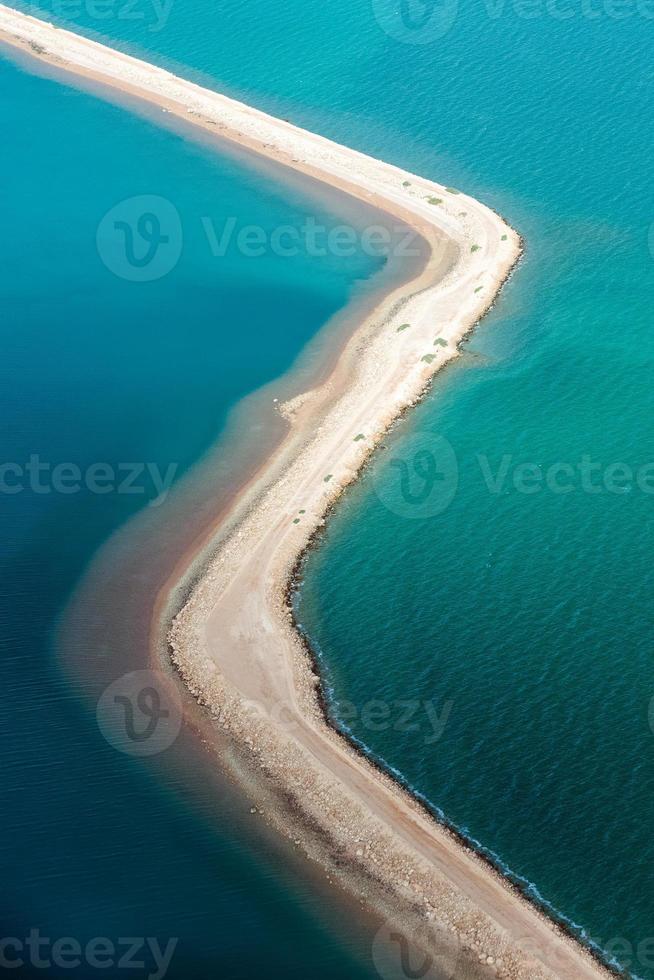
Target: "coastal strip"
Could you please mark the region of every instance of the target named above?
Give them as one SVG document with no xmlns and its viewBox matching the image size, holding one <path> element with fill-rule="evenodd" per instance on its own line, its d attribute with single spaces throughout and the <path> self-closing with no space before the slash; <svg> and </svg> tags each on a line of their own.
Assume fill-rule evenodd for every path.
<svg viewBox="0 0 654 980">
<path fill-rule="evenodd" d="M 326 722 L 318 676 L 295 625 L 289 603 L 289 585 L 299 561 L 343 489 L 352 482 L 391 423 L 424 395 L 436 371 L 458 355 L 458 345 L 490 307 L 521 253 L 520 237 L 497 214 L 468 196 L 352 150 L 187 81 L 157 67 L 0 5 L 0 40 L 67 71 L 140 98 L 226 139 L 344 191 L 411 226 L 429 245 L 430 255 L 417 277 L 384 297 L 353 333 L 327 381 L 279 408 L 290 425 L 285 441 L 265 465 L 254 491 L 236 499 L 209 562 L 171 626 L 169 639 L 172 658 L 189 688 L 251 761 L 277 788 L 299 822 L 329 842 L 330 868 L 346 867 L 351 882 L 371 880 L 387 895 L 405 934 L 433 957 L 445 977 L 471 976 L 471 964 L 483 965 L 488 974 L 506 978 L 582 980 L 609 975 L 598 962 L 421 807 L 400 785 L 373 765 Z M 289 831 L 281 809 L 268 817 L 283 833 Z"/>
</svg>

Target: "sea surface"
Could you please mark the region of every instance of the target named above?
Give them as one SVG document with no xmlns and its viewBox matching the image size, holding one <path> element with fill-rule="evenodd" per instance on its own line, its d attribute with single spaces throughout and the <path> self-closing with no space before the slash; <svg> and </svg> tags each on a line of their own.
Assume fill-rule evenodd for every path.
<svg viewBox="0 0 654 980">
<path fill-rule="evenodd" d="M 282 186 L 268 173 L 115 106 L 0 59 L 0 127 L 7 136 L 0 161 L 3 232 L 0 244 L 2 483 L 0 588 L 2 776 L 0 935 L 24 942 L 34 929 L 51 944 L 40 952 L 48 970 L 24 952 L 20 976 L 92 976 L 101 971 L 85 958 L 75 966 L 51 958 L 53 941 L 69 937 L 83 945 L 102 936 L 117 949 L 110 975 L 119 976 L 120 937 L 154 937 L 163 951 L 175 940 L 167 977 L 304 977 L 307 960 L 318 977 L 369 976 L 368 968 L 325 927 L 326 899 L 289 871 L 293 857 L 262 853 L 255 820 L 230 787 L 214 778 L 216 758 L 195 756 L 191 739 L 162 753 L 163 765 L 124 753 L 105 740 L 94 710 L 104 683 L 129 669 L 147 667 L 148 610 L 140 609 L 144 637 L 128 624 L 135 651 L 85 639 L 97 619 L 112 643 L 121 625 L 105 618 L 119 603 L 114 591 L 95 595 L 83 623 L 69 630 L 73 653 L 55 650 L 63 612 L 97 548 L 139 511 L 165 519 L 168 496 L 227 428 L 230 409 L 241 397 L 284 374 L 308 342 L 341 308 L 361 297 L 383 261 L 365 254 L 317 261 L 301 253 L 292 259 L 269 250 L 256 258 L 234 247 L 214 256 L 202 221 L 209 218 L 219 235 L 227 220 L 267 230 L 300 224 L 307 215 L 333 223 L 303 187 Z M 175 208 L 181 229 L 174 268 L 149 282 L 134 279 L 154 266 L 131 264 L 104 217 L 132 221 L 135 194 L 159 199 L 149 206 L 175 248 L 175 227 L 161 201 Z M 256 411 L 239 416 L 232 438 L 260 452 L 261 440 L 277 438 L 271 391 Z M 142 944 L 130 976 L 156 975 L 153 953 Z M 167 560 L 164 534 L 148 557 L 155 573 Z M 139 592 L 141 571 L 128 576 L 121 565 L 121 592 Z M 10 969 L 16 949 L 3 947 L 0 973 Z M 136 258 L 145 256 L 145 243 L 137 241 Z"/>
<path fill-rule="evenodd" d="M 117 2 L 100 15 L 93 4 L 41 6 L 47 18 L 113 43 L 321 133 L 474 194 L 505 215 L 525 237 L 526 256 L 498 305 L 420 407 L 396 427 L 358 485 L 348 492 L 307 566 L 297 611 L 323 662 L 335 719 L 543 902 L 635 976 L 654 977 L 654 737 L 650 723 L 654 678 L 651 633 L 653 519 L 652 468 L 654 258 L 652 254 L 654 207 L 651 173 L 654 19 L 645 4 L 491 2 L 401 3 L 397 0 L 308 5 L 297 0 L 251 4 L 178 0 L 165 9 L 141 0 L 130 14 Z M 30 198 L 42 188 L 38 227 L 45 235 L 58 202 L 43 182 L 54 149 L 60 155 L 79 127 L 61 143 L 45 128 L 42 160 L 31 158 Z M 199 424 L 200 402 L 191 404 L 181 440 L 191 461 L 215 435 L 215 428 L 191 448 L 185 441 Z M 288 359 L 263 378 L 246 369 L 239 396 L 288 366 Z M 297 941 L 292 918 L 304 905 L 289 898 L 282 928 Z M 98 142 L 83 143 L 119 181 L 122 166 L 113 168 Z M 47 280 L 48 261 L 38 267 L 48 305 L 62 290 Z M 43 586 L 57 609 L 64 598 L 59 575 Z M 157 182 L 141 163 L 141 193 L 157 193 Z M 20 231 L 26 220 L 13 195 L 9 226 Z M 19 376 L 20 396 L 22 406 L 39 402 Z M 122 384 L 135 362 L 133 354 L 114 371 Z M 338 307 L 337 301 L 311 313 L 315 325 Z M 169 422 L 157 415 L 159 438 L 170 439 Z M 124 308 L 143 320 L 131 294 Z M 89 114 L 94 133 L 101 117 L 96 106 Z M 143 366 L 136 362 L 133 381 L 142 384 Z M 339 975 L 318 956 L 315 968 Z M 25 615 L 15 628 L 23 638 Z"/>
</svg>

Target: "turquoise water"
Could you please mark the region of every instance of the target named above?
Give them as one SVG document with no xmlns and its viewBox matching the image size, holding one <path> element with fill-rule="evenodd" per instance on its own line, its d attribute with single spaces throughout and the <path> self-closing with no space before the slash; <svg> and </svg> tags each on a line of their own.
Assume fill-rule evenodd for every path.
<svg viewBox="0 0 654 980">
<path fill-rule="evenodd" d="M 650 461 L 653 264 L 647 240 L 654 211 L 651 189 L 652 22 L 644 7 L 568 4 L 565 20 L 546 7 L 459 3 L 430 43 L 404 43 L 392 36 L 399 24 L 383 3 L 259 3 L 256 8 L 227 0 L 218 8 L 189 0 L 173 4 L 161 30 L 144 4 L 141 21 L 119 16 L 100 22 L 88 6 L 69 22 L 170 66 L 189 65 L 188 74 L 345 142 L 475 193 L 508 217 L 527 238 L 527 256 L 499 306 L 467 347 L 466 357 L 438 381 L 430 398 L 396 430 L 360 485 L 351 491 L 331 522 L 324 546 L 309 562 L 299 613 L 322 655 L 337 708 L 360 739 L 548 903 L 638 976 L 654 977 L 650 947 L 654 906 L 651 834 L 654 769 L 648 709 L 653 690 L 650 635 L 652 496 L 634 481 L 618 480 L 627 492 L 587 492 L 575 470 L 573 492 L 521 492 L 519 464 L 601 463 L 600 481 L 611 464 L 625 463 L 634 471 Z M 457 458 L 459 486 L 453 501 L 429 520 L 408 517 L 395 466 L 415 430 L 446 436 Z M 508 476 L 499 494 L 490 493 L 478 455 L 494 474 L 506 453 Z M 390 706 L 391 724 L 360 715 L 373 697 Z M 400 700 L 419 702 L 417 733 L 398 717 Z M 429 40 L 406 28 L 406 41 Z"/>
<path fill-rule="evenodd" d="M 0 241 L 2 361 L 0 365 L 2 436 L 1 684 L 3 757 L 0 850 L 2 864 L 1 935 L 25 939 L 33 928 L 52 940 L 73 936 L 82 945 L 95 937 L 156 936 L 164 950 L 170 938 L 178 939 L 167 975 L 180 979 L 214 976 L 218 963 L 225 976 L 305 976 L 303 963 L 314 958 L 317 976 L 368 975 L 324 927 L 323 899 L 312 894 L 261 849 L 250 812 L 211 780 L 212 759 L 190 764 L 190 749 L 171 760 L 161 778 L 143 763 L 115 752 L 100 735 L 91 705 L 64 678 L 52 649 L 57 619 L 91 557 L 111 532 L 157 496 L 153 480 L 140 473 L 129 491 L 119 492 L 124 465 L 146 461 L 177 482 L 218 436 L 236 399 L 285 372 L 307 340 L 357 292 L 357 279 L 368 279 L 380 262 L 364 256 L 315 263 L 302 254 L 291 260 L 269 253 L 255 260 L 232 251 L 218 261 L 208 248 L 200 218 L 210 216 L 219 228 L 226 217 L 274 228 L 321 212 L 301 188 L 281 191 L 272 178 L 108 104 L 0 61 L 0 126 L 7 135 L 0 164 L 4 235 Z M 175 205 L 184 231 L 183 248 L 170 274 L 147 284 L 113 274 L 104 262 L 121 257 L 110 234 L 96 249 L 96 231 L 106 211 L 138 194 L 158 195 Z M 108 493 L 73 488 L 75 470 L 56 476 L 53 467 L 66 462 L 85 478 L 96 463 L 111 467 Z M 90 646 L 77 652 L 89 673 L 105 669 L 108 648 Z M 75 969 L 51 966 L 46 975 L 89 976 L 88 962 Z M 45 970 L 28 961 L 19 974 L 43 976 Z M 202 775 L 191 793 L 187 787 L 189 766 Z M 154 973 L 152 957 L 146 957 L 136 976 Z M 42 467 L 37 475 L 26 470 L 33 455 Z M 92 676 L 80 682 L 97 698 Z M 154 563 L 166 559 L 162 543 Z M 106 615 L 98 595 L 96 615 Z"/>
</svg>

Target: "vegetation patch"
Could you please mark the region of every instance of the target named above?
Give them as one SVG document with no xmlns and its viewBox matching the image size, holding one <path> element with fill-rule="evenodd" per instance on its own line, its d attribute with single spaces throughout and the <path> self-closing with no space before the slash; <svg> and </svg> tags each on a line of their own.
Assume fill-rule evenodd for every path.
<svg viewBox="0 0 654 980">
<path fill-rule="evenodd" d="M 400 332 L 405 330 L 409 328 L 411 326 L 409 323 L 405 323 L 397 327 L 397 331 L 395 332 Z"/>
<path fill-rule="evenodd" d="M 434 341 L 434 346 L 438 345 L 443 347 L 447 347 L 447 342 L 444 338 L 437 337 Z"/>
<path fill-rule="evenodd" d="M 365 435 L 362 433 L 358 433 L 354 438 L 354 442 L 359 441 L 365 439 Z"/>
<path fill-rule="evenodd" d="M 432 353 L 428 353 L 421 358 L 421 361 L 431 364 L 435 359 L 436 355 Z"/>
<path fill-rule="evenodd" d="M 481 246 L 477 245 L 478 244 L 473 244 L 470 249 L 471 253 L 473 253 L 481 249 Z"/>
</svg>

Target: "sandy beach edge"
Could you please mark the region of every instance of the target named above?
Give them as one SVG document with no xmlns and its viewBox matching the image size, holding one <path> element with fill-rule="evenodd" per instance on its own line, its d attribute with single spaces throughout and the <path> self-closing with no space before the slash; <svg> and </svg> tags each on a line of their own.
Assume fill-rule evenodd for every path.
<svg viewBox="0 0 654 980">
<path fill-rule="evenodd" d="M 462 949 L 503 977 L 578 977 L 607 975 L 601 965 L 426 813 L 413 798 L 328 725 L 314 666 L 295 628 L 288 602 L 289 588 L 300 561 L 340 494 L 357 474 L 390 424 L 424 395 L 435 373 L 458 354 L 457 346 L 492 305 L 522 252 L 520 238 L 500 217 L 471 198 L 311 134 L 106 47 L 0 5 L 0 39 L 57 66 L 127 91 L 268 157 L 339 188 L 411 224 L 432 246 L 432 258 L 419 276 L 384 299 L 349 340 L 349 368 L 339 377 L 338 365 L 326 383 L 282 408 L 292 430 L 269 467 L 274 476 L 253 499 L 236 502 L 230 531 L 170 629 L 173 660 L 192 691 L 281 789 L 310 823 L 323 829 L 344 861 L 374 875 L 415 917 L 409 929 L 418 946 L 428 950 L 430 937 L 419 925 L 429 923 L 456 936 L 456 954 L 449 975 L 457 976 Z M 443 276 L 442 258 L 445 239 L 458 248 L 457 264 Z"/>
</svg>

